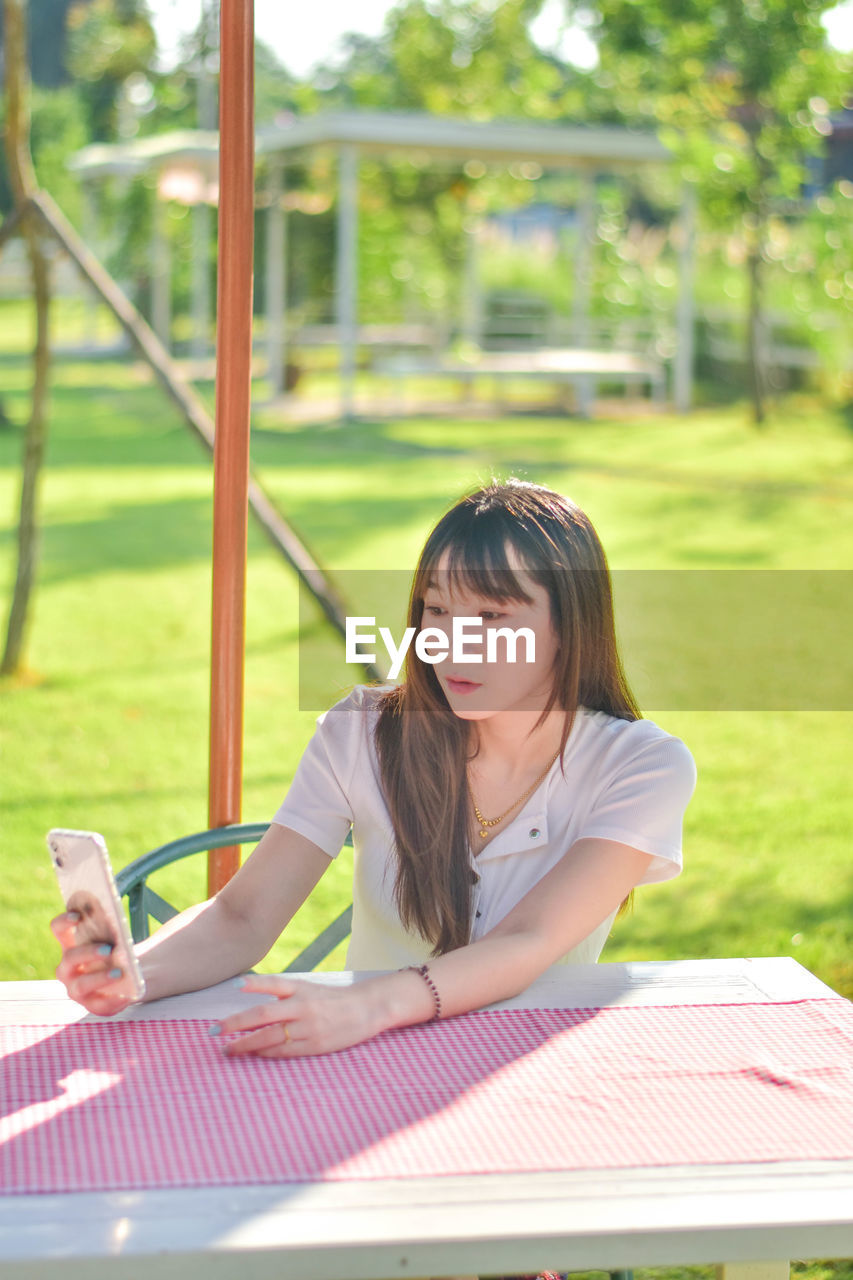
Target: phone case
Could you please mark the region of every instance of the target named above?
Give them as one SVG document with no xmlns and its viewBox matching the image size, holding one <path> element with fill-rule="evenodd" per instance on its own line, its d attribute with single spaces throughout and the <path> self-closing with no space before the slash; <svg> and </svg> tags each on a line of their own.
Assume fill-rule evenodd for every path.
<svg viewBox="0 0 853 1280">
<path fill-rule="evenodd" d="M 111 942 L 114 948 L 113 959 L 124 975 L 118 989 L 132 1001 L 141 1000 L 145 990 L 144 981 L 136 959 L 130 934 L 111 868 L 106 846 L 102 836 L 96 832 L 55 829 L 48 833 L 47 840 L 55 871 L 67 910 L 79 912 L 81 919 L 77 926 L 77 941 L 81 944 L 88 942 Z"/>
</svg>

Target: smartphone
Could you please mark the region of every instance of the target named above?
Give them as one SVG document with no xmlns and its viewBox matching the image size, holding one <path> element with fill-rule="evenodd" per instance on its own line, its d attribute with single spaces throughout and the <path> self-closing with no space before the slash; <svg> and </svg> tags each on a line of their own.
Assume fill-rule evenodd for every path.
<svg viewBox="0 0 853 1280">
<path fill-rule="evenodd" d="M 77 912 L 81 918 L 76 927 L 77 943 L 107 942 L 113 945 L 113 959 L 116 967 L 122 970 L 123 976 L 116 989 L 133 1002 L 143 999 L 145 985 L 134 951 L 128 926 L 117 890 L 104 839 L 97 832 L 55 829 L 48 832 L 47 841 L 66 910 Z"/>
</svg>

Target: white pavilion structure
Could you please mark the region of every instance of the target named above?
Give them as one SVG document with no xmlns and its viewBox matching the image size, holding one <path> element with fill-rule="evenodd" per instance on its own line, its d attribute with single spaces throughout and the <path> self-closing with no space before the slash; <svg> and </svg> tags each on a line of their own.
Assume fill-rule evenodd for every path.
<svg viewBox="0 0 853 1280">
<path fill-rule="evenodd" d="M 489 168 L 533 161 L 544 172 L 571 172 L 581 177 L 573 305 L 577 330 L 582 333 L 589 302 L 586 267 L 595 221 L 595 185 L 598 174 L 630 173 L 672 163 L 671 155 L 654 134 L 623 128 L 529 123 L 517 120 L 480 122 L 428 115 L 351 111 L 316 114 L 257 129 L 255 155 L 265 163 L 269 182 L 265 193 L 267 250 L 266 333 L 268 373 L 274 392 L 283 390 L 286 359 L 286 215 L 284 197 L 287 165 L 318 148 L 334 151 L 337 158 L 335 297 L 335 335 L 339 348 L 340 413 L 351 418 L 355 407 L 355 376 L 359 329 L 357 292 L 358 264 L 359 159 L 417 154 L 420 162 L 480 162 Z M 76 154 L 69 163 L 90 193 L 104 177 L 155 174 L 161 201 L 176 198 L 192 206 L 194 252 L 192 282 L 193 353 L 199 355 L 212 321 L 207 264 L 212 227 L 211 208 L 218 198 L 218 135 L 212 131 L 179 131 L 119 144 L 89 146 Z M 679 412 L 691 405 L 694 346 L 693 265 L 696 205 L 692 188 L 684 186 L 680 212 L 678 294 L 674 327 L 677 338 L 672 364 L 672 402 Z M 152 248 L 152 319 L 155 330 L 168 347 L 170 326 L 168 245 L 161 218 L 156 218 Z"/>
</svg>

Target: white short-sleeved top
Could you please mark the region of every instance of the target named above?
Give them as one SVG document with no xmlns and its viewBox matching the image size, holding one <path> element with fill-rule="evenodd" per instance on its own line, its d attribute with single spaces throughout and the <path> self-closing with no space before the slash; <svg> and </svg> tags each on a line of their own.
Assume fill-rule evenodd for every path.
<svg viewBox="0 0 853 1280">
<path fill-rule="evenodd" d="M 649 720 L 625 721 L 602 712 L 579 708 L 563 756 L 564 772 L 556 761 L 542 783 L 496 837 L 470 862 L 479 877 L 473 891 L 472 942 L 492 929 L 581 837 L 598 837 L 627 844 L 654 856 L 642 883 L 662 881 L 677 875 L 681 868 L 682 818 L 696 781 L 695 761 L 685 744 Z M 427 960 L 432 947 L 425 939 L 404 929 L 394 902 L 395 860 L 393 827 L 382 791 L 374 736 L 382 689 L 360 686 L 317 719 L 317 729 L 305 750 L 288 793 L 272 821 L 302 834 L 331 857 L 337 855 L 352 825 L 354 856 L 353 921 L 346 966 L 352 970 L 393 969 Z M 611 928 L 615 912 L 562 959 L 566 963 L 596 962 Z"/>
</svg>

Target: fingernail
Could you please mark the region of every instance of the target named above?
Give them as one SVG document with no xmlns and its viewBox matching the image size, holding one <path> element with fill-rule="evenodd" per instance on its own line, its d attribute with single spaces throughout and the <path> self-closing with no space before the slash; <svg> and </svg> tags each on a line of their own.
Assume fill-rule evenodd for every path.
<svg viewBox="0 0 853 1280">
<path fill-rule="evenodd" d="M 122 977 L 122 970 L 119 968 L 114 968 L 108 972 L 108 978 L 114 980 L 118 979 Z"/>
<path fill-rule="evenodd" d="M 82 918 L 79 912 L 75 911 L 67 912 L 67 918 L 70 922 L 75 923 L 79 922 Z"/>
<path fill-rule="evenodd" d="M 239 989 L 244 989 L 246 984 L 246 980 L 244 977 L 240 977 L 233 980 L 233 985 Z"/>
<path fill-rule="evenodd" d="M 108 943 L 103 943 L 98 945 L 97 950 L 98 954 L 105 957 L 111 954 L 113 949 L 112 945 Z"/>
<path fill-rule="evenodd" d="M 221 1034 L 222 1030 L 221 1025 L 217 1023 L 212 1023 L 208 1029 L 209 1036 L 217 1036 Z"/>
</svg>

